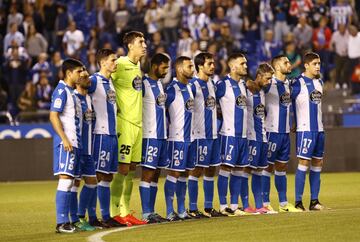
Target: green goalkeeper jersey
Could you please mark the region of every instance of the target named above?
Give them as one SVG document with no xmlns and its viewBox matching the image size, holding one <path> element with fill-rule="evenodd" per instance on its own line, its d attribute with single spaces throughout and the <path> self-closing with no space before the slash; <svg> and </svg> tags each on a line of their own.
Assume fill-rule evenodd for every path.
<svg viewBox="0 0 360 242">
<path fill-rule="evenodd" d="M 140 62 L 135 64 L 126 56 L 117 59 L 117 70 L 112 74 L 112 78 L 114 86 L 116 93 L 116 100 L 118 108 L 118 117 L 131 123 L 139 127 L 143 126 L 142 125 L 142 75 L 140 67 Z"/>
</svg>

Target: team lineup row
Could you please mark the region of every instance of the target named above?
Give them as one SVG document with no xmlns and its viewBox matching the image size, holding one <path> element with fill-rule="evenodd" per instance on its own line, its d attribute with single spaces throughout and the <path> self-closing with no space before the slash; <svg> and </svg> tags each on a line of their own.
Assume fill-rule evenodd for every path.
<svg viewBox="0 0 360 242">
<path fill-rule="evenodd" d="M 104 49 L 97 51 L 96 58 L 101 70 L 90 77 L 82 63 L 70 58 L 63 63 L 64 80 L 59 82 L 52 96 L 50 119 L 56 133 L 54 140 L 54 174 L 59 177 L 56 198 L 57 232 L 70 233 L 79 230 L 137 225 L 195 218 L 277 213 L 272 207 L 269 200 L 271 174 L 275 172 L 275 185 L 278 192 L 280 212 L 298 212 L 305 211 L 302 198 L 307 171 L 310 167 L 311 200 L 309 210 L 324 210 L 318 199 L 324 147 L 324 133 L 321 114 L 322 82 L 320 78 L 320 57 L 315 53 L 306 53 L 303 60 L 306 72 L 291 82 L 285 77 L 291 73 L 291 64 L 286 56 L 276 56 L 270 64 L 260 64 L 253 81 L 248 76 L 246 56 L 240 53 L 229 56 L 227 63 L 230 71 L 226 77 L 216 83 L 212 80 L 215 68 L 214 57 L 209 53 L 200 53 L 193 60 L 183 56 L 177 58 L 174 64 L 176 76 L 164 89 L 161 81 L 169 71 L 170 59 L 166 54 L 154 54 L 148 75 L 142 76 L 139 59 L 147 53 L 143 33 L 133 31 L 124 35 L 124 44 L 128 50 L 127 56 L 118 58 L 112 50 Z M 290 112 L 292 108 L 294 113 L 294 126 L 296 130 L 297 155 L 299 162 L 295 180 L 295 206 L 288 202 L 286 194 L 287 188 L 286 172 L 290 151 Z M 140 163 L 143 168 L 139 187 L 143 219 L 137 219 L 130 212 L 130 202 L 136 166 Z M 157 184 L 161 169 L 166 169 L 167 175 L 164 188 L 166 205 L 166 219 L 154 211 L 157 189 Z M 198 210 L 198 180 L 203 175 L 204 211 Z M 217 182 L 220 210 L 215 210 L 213 206 L 215 172 L 220 165 Z M 250 207 L 248 199 L 248 178 L 250 174 L 255 207 Z M 96 218 L 96 204 L 98 199 L 100 204 L 102 220 Z M 77 199 L 80 177 L 86 181 Z M 175 193 L 177 198 L 177 212 L 172 208 Z M 184 207 L 187 189 L 189 198 L 188 210 Z M 230 207 L 227 201 L 228 188 L 230 192 Z M 243 207 L 239 207 L 239 196 Z M 88 221 L 84 219 L 87 210 Z"/>
</svg>

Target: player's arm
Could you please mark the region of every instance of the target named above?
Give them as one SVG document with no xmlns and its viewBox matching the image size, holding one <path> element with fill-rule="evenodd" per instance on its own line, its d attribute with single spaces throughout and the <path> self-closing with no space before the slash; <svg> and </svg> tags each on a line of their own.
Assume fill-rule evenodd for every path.
<svg viewBox="0 0 360 242">
<path fill-rule="evenodd" d="M 220 119 L 222 119 L 222 113 L 221 106 L 219 102 L 221 98 L 225 95 L 226 86 L 224 81 L 220 81 L 216 83 L 216 89 L 215 93 L 217 106 L 217 117 Z"/>
<path fill-rule="evenodd" d="M 166 89 L 165 93 L 166 93 L 167 96 L 165 104 L 165 105 L 167 109 L 170 105 L 175 99 L 175 87 L 174 89 L 173 85 L 169 85 Z"/>
<path fill-rule="evenodd" d="M 90 83 L 91 83 L 89 88 L 88 89 L 88 93 L 91 94 L 95 92 L 97 84 L 97 79 L 95 75 L 91 75 L 89 79 L 90 79 Z"/>
<path fill-rule="evenodd" d="M 292 100 L 292 108 L 290 109 L 290 113 L 292 110 L 293 116 L 291 131 L 294 132 L 296 131 L 297 126 L 296 119 L 297 121 L 296 114 L 296 99 L 300 92 L 300 81 L 297 79 L 295 79 L 291 81 L 290 88 L 290 96 Z"/>
</svg>

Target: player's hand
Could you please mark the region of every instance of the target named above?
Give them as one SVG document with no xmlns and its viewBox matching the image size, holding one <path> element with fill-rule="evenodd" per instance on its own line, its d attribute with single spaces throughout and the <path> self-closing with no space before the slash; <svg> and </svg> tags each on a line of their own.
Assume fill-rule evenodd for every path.
<svg viewBox="0 0 360 242">
<path fill-rule="evenodd" d="M 64 150 L 70 152 L 74 151 L 73 150 L 73 148 L 71 144 L 67 138 L 66 137 L 63 141 Z"/>
</svg>

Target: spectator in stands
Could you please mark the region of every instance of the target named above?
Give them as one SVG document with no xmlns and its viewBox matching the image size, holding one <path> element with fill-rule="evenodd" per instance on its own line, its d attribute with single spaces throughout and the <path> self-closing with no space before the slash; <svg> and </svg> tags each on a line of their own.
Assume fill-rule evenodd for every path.
<svg viewBox="0 0 360 242">
<path fill-rule="evenodd" d="M 352 19 L 353 12 L 350 4 L 344 0 L 336 0 L 336 4 L 332 6 L 331 5 L 330 12 L 333 25 L 333 30 L 337 30 L 339 24 L 343 24 L 347 25 L 351 23 Z"/>
<path fill-rule="evenodd" d="M 297 26 L 294 28 L 293 32 L 295 36 L 295 42 L 298 49 L 303 53 L 311 49 L 312 41 L 313 30 L 311 26 L 308 24 L 306 15 L 301 15 L 299 18 Z"/>
<path fill-rule="evenodd" d="M 205 27 L 201 29 L 200 38 L 198 42 L 199 42 L 199 48 L 202 52 L 206 52 L 208 47 L 211 40 L 211 38 L 210 38 L 208 29 Z"/>
<path fill-rule="evenodd" d="M 360 61 L 360 32 L 358 32 L 358 28 L 354 25 L 350 25 L 348 31 L 349 29 L 350 36 L 349 34 L 348 46 L 347 51 L 348 49 L 348 58 L 346 66 L 345 64 L 346 72 L 346 76 L 349 84 L 351 80 L 351 75 L 352 75 L 355 68 L 359 63 Z"/>
<path fill-rule="evenodd" d="M 34 24 L 37 31 L 37 32 L 42 33 L 43 33 L 44 25 L 42 17 L 38 9 L 37 10 L 34 3 L 30 3 L 28 2 L 24 7 L 25 11 L 24 9 L 25 16 L 28 15 L 32 17 L 33 24 Z"/>
<path fill-rule="evenodd" d="M 75 58 L 79 58 L 80 54 L 80 52 L 84 44 L 84 36 L 82 31 L 77 29 L 75 21 L 70 21 L 68 30 L 65 33 L 63 39 L 63 46 L 64 52 L 67 57 Z"/>
<path fill-rule="evenodd" d="M 18 107 L 20 111 L 35 111 L 36 109 L 36 102 L 35 98 L 36 92 L 36 88 L 34 84 L 31 81 L 26 83 L 25 88 L 22 92 L 17 101 L 17 107 Z"/>
<path fill-rule="evenodd" d="M 256 39 L 259 39 L 259 26 L 258 17 L 260 14 L 259 12 L 260 8 L 260 4 L 259 0 L 244 0 L 243 3 L 244 25 L 245 37 L 248 41 L 252 41 Z"/>
<path fill-rule="evenodd" d="M 179 40 L 177 47 L 177 56 L 191 56 L 191 45 L 193 41 L 193 40 L 191 37 L 190 30 L 186 28 L 183 28 L 180 33 L 181 37 Z"/>
<path fill-rule="evenodd" d="M 235 40 L 230 31 L 230 26 L 228 22 L 223 22 L 220 27 L 220 35 L 216 40 L 216 41 L 218 45 L 218 50 L 223 53 L 221 53 L 222 58 L 227 59 L 229 55 L 231 55 L 234 49 L 235 43 L 236 40 Z"/>
<path fill-rule="evenodd" d="M 48 57 L 46 52 L 44 52 L 39 54 L 37 59 L 38 59 L 37 63 L 32 67 L 31 71 L 33 84 L 35 84 L 35 86 L 38 82 L 40 77 L 40 73 L 46 72 L 44 73 L 50 74 L 50 65 L 47 61 L 47 59 Z"/>
<path fill-rule="evenodd" d="M 126 52 L 124 48 L 122 47 L 118 47 L 116 51 L 117 58 L 118 57 L 125 56 L 126 54 Z"/>
<path fill-rule="evenodd" d="M 328 69 L 330 54 L 329 48 L 331 39 L 332 32 L 331 30 L 327 25 L 328 21 L 327 17 L 323 16 L 320 21 L 319 26 L 319 27 L 314 29 L 313 34 L 312 40 L 313 46 L 314 51 L 318 53 L 321 59 L 321 67 L 323 75 L 323 80 L 325 81 L 329 80 L 329 74 L 330 70 Z"/>
<path fill-rule="evenodd" d="M 187 21 L 188 25 L 190 30 L 191 36 L 194 40 L 198 40 L 200 37 L 200 33 L 202 28 L 210 26 L 210 19 L 206 14 L 202 12 L 203 10 L 201 5 L 193 5 L 193 12 L 189 17 Z M 209 29 L 210 36 L 213 37 L 213 35 L 211 31 L 211 29 Z"/>
<path fill-rule="evenodd" d="M 17 46 L 22 46 L 24 43 L 24 35 L 20 32 L 18 31 L 18 27 L 17 23 L 14 22 L 10 24 L 10 30 L 6 35 L 4 39 L 4 53 L 6 53 L 12 42 L 13 41 L 17 42 Z"/>
<path fill-rule="evenodd" d="M 55 48 L 59 50 L 62 44 L 63 37 L 66 31 L 70 21 L 72 20 L 72 16 L 67 12 L 67 8 L 66 5 L 59 4 L 57 7 L 57 16 L 55 22 L 56 43 Z"/>
<path fill-rule="evenodd" d="M 145 34 L 146 36 L 147 32 L 147 29 L 144 21 L 145 13 L 146 9 L 145 11 L 143 0 L 135 0 L 136 4 L 135 3 L 135 8 L 131 9 L 130 13 L 130 17 L 128 23 L 128 28 L 132 30 L 141 32 Z"/>
<path fill-rule="evenodd" d="M 312 19 L 312 25 L 314 28 L 319 26 L 320 19 L 323 17 L 325 17 L 329 18 L 330 16 L 330 9 L 328 5 L 327 0 L 315 0 L 315 2 L 313 7 L 311 10 L 311 14 L 309 15 Z"/>
<path fill-rule="evenodd" d="M 220 33 L 222 25 L 223 24 L 225 23 L 230 29 L 230 25 L 228 20 L 225 16 L 225 11 L 223 7 L 222 6 L 218 6 L 217 8 L 216 6 L 216 14 L 215 18 L 211 21 L 211 27 L 214 33 L 214 36 L 213 36 L 216 40 L 219 36 L 220 38 L 221 33 Z"/>
<path fill-rule="evenodd" d="M 28 27 L 28 34 L 26 38 L 25 44 L 25 48 L 26 48 L 28 53 L 32 60 L 32 65 L 35 64 L 40 53 L 45 53 L 47 52 L 48 44 L 46 40 L 43 36 L 43 35 L 37 32 L 34 24 L 30 24 Z"/>
<path fill-rule="evenodd" d="M 271 60 L 271 59 L 279 54 L 281 50 L 281 43 L 278 42 L 274 40 L 274 34 L 272 30 L 268 29 L 267 31 L 266 29 L 264 41 L 260 41 L 257 47 L 258 61 L 261 62 L 266 62 Z"/>
<path fill-rule="evenodd" d="M 167 0 L 163 7 L 163 11 L 164 23 L 163 33 L 164 39 L 166 44 L 169 45 L 172 43 L 177 43 L 178 37 L 178 28 L 180 24 L 181 16 L 181 9 L 179 4 L 173 0 Z"/>
<path fill-rule="evenodd" d="M 117 9 L 114 15 L 114 17 L 116 28 L 116 39 L 117 43 L 121 43 L 120 45 L 122 45 L 122 39 L 128 28 L 127 25 L 128 25 L 128 21 L 130 17 L 130 13 L 128 8 L 127 5 L 126 0 L 119 0 L 118 3 Z"/>
<path fill-rule="evenodd" d="M 57 4 L 52 0 L 45 0 L 44 3 L 42 11 L 43 15 L 44 29 L 44 35 L 48 42 L 50 50 L 51 48 L 52 50 L 55 46 L 56 40 L 55 26 L 55 22 L 57 17 Z"/>
<path fill-rule="evenodd" d="M 97 63 L 96 62 L 96 52 L 94 51 L 88 50 L 87 53 L 87 57 L 86 68 L 89 74 L 91 75 L 98 71 Z"/>
<path fill-rule="evenodd" d="M 63 61 L 61 57 L 61 55 L 59 51 L 57 51 L 53 53 L 50 64 L 50 74 L 51 72 L 50 81 L 51 85 L 54 87 L 58 84 L 59 80 L 63 79 L 63 75 L 61 69 Z"/>
<path fill-rule="evenodd" d="M 207 51 L 213 55 L 215 63 L 215 74 L 218 76 L 222 76 L 226 75 L 227 69 L 226 59 L 222 58 L 221 57 L 219 54 L 217 44 L 216 42 L 212 42 L 209 46 Z"/>
<path fill-rule="evenodd" d="M 31 15 L 25 15 L 24 21 L 18 26 L 18 30 L 23 34 L 26 39 L 28 35 L 29 26 L 34 24 L 34 23 L 33 19 Z"/>
<path fill-rule="evenodd" d="M 312 0 L 291 0 L 290 5 L 289 14 L 292 16 L 292 20 L 291 24 L 295 24 L 297 19 L 301 16 L 304 15 L 306 15 L 307 16 L 310 12 L 313 6 Z"/>
<path fill-rule="evenodd" d="M 148 5 L 148 9 L 146 11 L 144 20 L 146 25 L 147 25 L 147 33 L 151 35 L 155 33 L 155 32 L 162 31 L 163 27 L 163 19 L 164 21 L 163 9 L 158 6 L 157 1 L 158 0 L 150 0 Z"/>
<path fill-rule="evenodd" d="M 105 0 L 99 0 L 98 3 L 97 15 L 99 31 L 99 36 L 100 44 L 104 44 L 104 43 L 108 42 L 111 44 L 111 48 L 115 48 L 116 44 L 114 41 L 114 34 L 116 30 L 114 15 L 110 8 L 108 4 L 105 4 Z"/>
<path fill-rule="evenodd" d="M 181 17 L 182 15 L 181 23 L 181 27 L 185 28 L 189 28 L 188 21 L 188 20 L 190 16 L 193 12 L 193 2 L 190 0 L 183 0 L 183 3 L 181 7 Z"/>
<path fill-rule="evenodd" d="M 347 82 L 346 78 L 345 67 L 348 57 L 348 49 L 347 51 L 348 45 L 349 34 L 345 24 L 339 24 L 338 26 L 338 30 L 336 30 L 333 34 L 331 38 L 330 47 L 329 45 L 331 51 L 335 52 L 335 86 L 337 90 L 341 87 L 345 89 L 347 88 Z"/>
<path fill-rule="evenodd" d="M 351 79 L 352 81 L 352 93 L 355 94 L 360 94 L 360 63 L 355 66 Z M 360 111 L 360 103 L 358 104 L 357 105 L 357 111 Z M 359 97 L 358 98 L 359 100 Z"/>
<path fill-rule="evenodd" d="M 18 12 L 16 4 L 12 4 L 10 7 L 9 15 L 7 17 L 7 32 L 9 32 L 11 28 L 11 26 L 14 22 L 17 26 L 20 26 L 22 24 L 23 20 L 23 14 Z"/>
<path fill-rule="evenodd" d="M 187 57 L 189 57 L 193 60 L 196 55 L 200 53 L 199 46 L 198 42 L 194 40 L 191 44 L 190 49 L 190 55 Z"/>
<path fill-rule="evenodd" d="M 162 39 L 162 37 L 160 31 L 154 33 L 153 34 L 150 41 L 148 41 L 147 46 L 149 52 L 149 56 L 153 56 L 155 54 L 156 50 L 159 46 L 165 46 L 166 44 Z"/>
<path fill-rule="evenodd" d="M 99 49 L 99 45 L 98 30 L 96 26 L 95 26 L 90 29 L 90 33 L 87 42 L 86 40 L 87 46 L 87 50 L 90 51 L 95 51 L 95 52 Z"/>
<path fill-rule="evenodd" d="M 268 0 L 261 0 L 260 3 L 260 34 L 261 40 L 264 40 L 265 36 L 265 31 L 268 29 L 273 29 L 273 22 L 274 18 L 270 2 L 272 1 Z"/>
<path fill-rule="evenodd" d="M 283 40 L 283 36 L 287 34 L 290 31 L 289 26 L 287 22 L 288 16 L 289 6 L 289 2 L 285 0 L 271 0 L 270 4 L 272 8 L 274 16 L 274 37 L 275 41 L 279 42 Z"/>
<path fill-rule="evenodd" d="M 37 108 L 41 110 L 49 110 L 51 102 L 51 97 L 53 89 L 49 83 L 48 76 L 47 72 L 41 72 L 39 81 L 36 85 L 36 100 Z"/>
<path fill-rule="evenodd" d="M 241 17 L 242 10 L 241 9 L 240 5 L 234 0 L 228 0 L 227 3 L 226 17 L 230 23 L 231 33 L 232 33 L 234 38 L 238 40 L 242 38 L 242 29 L 243 21 Z"/>
<path fill-rule="evenodd" d="M 292 71 L 290 75 L 288 75 L 288 78 L 292 79 L 300 75 L 301 73 L 301 67 L 300 69 L 301 63 L 301 58 L 300 54 L 298 54 L 296 50 L 296 46 L 294 42 L 290 42 L 285 45 L 285 55 L 289 60 L 292 66 Z"/>
</svg>

